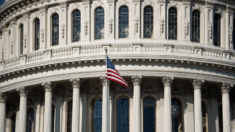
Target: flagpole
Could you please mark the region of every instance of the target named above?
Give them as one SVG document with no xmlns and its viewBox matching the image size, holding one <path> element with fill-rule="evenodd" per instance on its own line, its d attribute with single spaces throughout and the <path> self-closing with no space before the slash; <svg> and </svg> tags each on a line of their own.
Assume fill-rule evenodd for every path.
<svg viewBox="0 0 235 132">
<path fill-rule="evenodd" d="M 107 96 L 106 101 L 107 101 L 106 104 L 107 115 L 106 118 L 107 116 L 106 123 L 106 128 L 105 132 L 108 132 L 108 112 L 109 114 L 108 109 L 108 104 L 109 106 L 108 101 L 109 103 L 108 98 L 109 94 L 108 96 L 108 89 L 109 91 L 108 86 L 108 80 L 106 77 L 106 98 Z M 107 49 L 105 49 L 106 55 L 106 75 L 107 73 Z"/>
</svg>

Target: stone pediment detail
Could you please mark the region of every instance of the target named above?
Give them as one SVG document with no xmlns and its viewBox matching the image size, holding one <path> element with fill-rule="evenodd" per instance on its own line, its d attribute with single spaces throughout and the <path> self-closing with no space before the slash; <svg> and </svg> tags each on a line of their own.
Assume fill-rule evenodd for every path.
<svg viewBox="0 0 235 132">
<path fill-rule="evenodd" d="M 142 4 L 143 6 L 144 7 L 149 5 L 154 6 L 154 4 L 153 0 L 144 0 Z"/>
</svg>

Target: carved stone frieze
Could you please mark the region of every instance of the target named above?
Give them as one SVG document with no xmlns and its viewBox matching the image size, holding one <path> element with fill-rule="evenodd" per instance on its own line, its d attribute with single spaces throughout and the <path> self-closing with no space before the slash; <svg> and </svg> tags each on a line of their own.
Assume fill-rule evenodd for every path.
<svg viewBox="0 0 235 132">
<path fill-rule="evenodd" d="M 84 31 L 86 37 L 88 34 L 88 25 L 89 23 L 86 19 L 84 22 L 84 27 L 85 33 Z"/>
<path fill-rule="evenodd" d="M 141 82 L 142 76 L 132 76 L 131 79 L 132 77 L 132 82 L 135 87 L 136 85 L 139 86 L 141 85 Z"/>
<path fill-rule="evenodd" d="M 45 92 L 52 92 L 53 87 L 52 89 L 52 83 L 50 82 L 44 82 L 45 83 L 42 83 L 43 88 L 44 87 Z"/>
<path fill-rule="evenodd" d="M 188 36 L 189 34 L 190 24 L 187 20 L 185 23 L 185 36 Z"/>
<path fill-rule="evenodd" d="M 17 90 L 19 93 L 21 97 L 27 97 L 28 92 L 25 87 L 21 87 L 17 88 Z"/>
<path fill-rule="evenodd" d="M 209 38 L 212 39 L 213 33 L 213 27 L 211 23 L 210 24 L 209 22 L 208 27 Z"/>
<path fill-rule="evenodd" d="M 143 7 L 150 5 L 152 5 L 153 7 L 154 3 L 153 0 L 144 0 L 143 5 Z"/>
<path fill-rule="evenodd" d="M 109 31 L 111 35 L 113 32 L 113 19 L 111 17 L 109 20 Z"/>
<path fill-rule="evenodd" d="M 44 29 L 41 29 L 40 34 L 41 32 L 41 40 L 43 44 L 44 42 Z"/>
<path fill-rule="evenodd" d="M 71 80 L 70 78 L 70 82 L 72 83 L 73 88 L 80 88 L 80 78 L 73 78 Z"/>
<path fill-rule="evenodd" d="M 233 42 L 233 28 L 231 27 L 229 27 L 229 46 L 232 46 Z"/>
<path fill-rule="evenodd" d="M 0 103 L 6 103 L 7 98 L 5 93 L 0 92 Z"/>
<path fill-rule="evenodd" d="M 169 86 L 170 88 L 173 80 L 173 77 L 169 77 L 165 76 L 165 78 L 164 76 L 162 81 L 164 85 L 164 87 Z"/>
<path fill-rule="evenodd" d="M 231 85 L 228 83 L 223 83 L 221 87 L 221 92 L 224 93 L 229 93 L 231 88 Z"/>
<path fill-rule="evenodd" d="M 134 19 L 134 23 L 135 27 L 134 25 L 135 29 L 134 27 L 135 30 L 135 33 L 138 33 L 139 23 L 139 19 L 137 18 Z"/>
<path fill-rule="evenodd" d="M 66 25 L 64 24 L 61 25 L 62 35 L 63 40 L 65 36 Z"/>
<path fill-rule="evenodd" d="M 162 17 L 160 20 L 160 31 L 162 35 L 164 32 L 165 21 Z"/>
<path fill-rule="evenodd" d="M 202 84 L 203 86 L 204 80 L 194 79 L 193 81 L 193 85 L 194 89 L 201 89 Z"/>
</svg>

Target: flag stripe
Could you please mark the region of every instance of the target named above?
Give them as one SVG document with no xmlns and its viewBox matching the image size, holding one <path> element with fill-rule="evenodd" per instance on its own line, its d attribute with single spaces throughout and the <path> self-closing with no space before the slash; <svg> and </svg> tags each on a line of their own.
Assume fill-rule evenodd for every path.
<svg viewBox="0 0 235 132">
<path fill-rule="evenodd" d="M 107 78 L 112 77 L 117 79 L 123 82 L 123 83 L 127 84 L 125 80 L 119 76 L 116 75 L 111 73 L 107 73 L 106 76 L 107 74 Z"/>
<path fill-rule="evenodd" d="M 124 83 L 119 80 L 115 79 L 117 78 L 110 77 L 106 79 L 111 80 L 119 83 L 125 86 L 126 87 L 128 87 L 128 85 Z"/>
</svg>

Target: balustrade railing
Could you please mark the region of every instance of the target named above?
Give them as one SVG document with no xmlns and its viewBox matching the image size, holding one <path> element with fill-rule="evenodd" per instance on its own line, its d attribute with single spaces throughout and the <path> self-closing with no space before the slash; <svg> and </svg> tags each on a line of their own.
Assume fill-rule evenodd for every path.
<svg viewBox="0 0 235 132">
<path fill-rule="evenodd" d="M 184 56 L 189 56 L 197 58 L 198 56 L 202 57 L 206 59 L 212 59 L 228 61 L 233 62 L 235 63 L 235 54 L 228 53 L 223 51 L 210 49 L 197 48 L 188 46 L 157 45 L 151 44 L 146 45 L 138 44 L 128 44 L 130 45 L 112 44 L 114 45 L 99 46 L 101 45 L 96 46 L 92 45 L 92 46 L 69 47 L 59 49 L 55 49 L 38 52 L 32 53 L 14 58 L 2 61 L 0 66 L 0 70 L 16 67 L 16 66 L 29 64 L 37 62 L 52 60 L 54 59 L 67 58 L 75 57 L 90 56 L 105 55 L 104 50 L 105 48 L 109 48 L 109 52 L 111 55 L 128 54 L 134 54 L 132 55 L 139 54 L 147 54 L 145 55 L 151 54 L 152 56 L 161 54 L 161 56 L 165 55 Z"/>
</svg>

